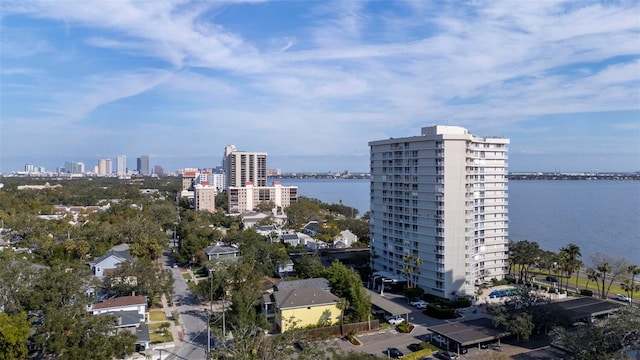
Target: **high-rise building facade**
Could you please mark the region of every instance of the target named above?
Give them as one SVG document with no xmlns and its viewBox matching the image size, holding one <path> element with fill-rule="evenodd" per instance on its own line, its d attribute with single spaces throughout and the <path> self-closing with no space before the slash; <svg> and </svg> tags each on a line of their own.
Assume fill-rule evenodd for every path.
<svg viewBox="0 0 640 360">
<path fill-rule="evenodd" d="M 137 158 L 137 170 L 139 174 L 144 175 L 150 175 L 149 155 L 143 155 Z"/>
<path fill-rule="evenodd" d="M 126 156 L 124 155 L 117 155 L 116 160 L 116 174 L 119 176 L 123 176 L 127 174 Z"/>
<path fill-rule="evenodd" d="M 241 214 L 247 211 L 253 211 L 258 204 L 265 202 L 272 202 L 277 208 L 284 209 L 292 203 L 297 202 L 298 195 L 297 192 L 297 186 L 284 186 L 279 182 L 275 181 L 272 186 L 254 187 L 252 183 L 248 183 L 243 187 L 228 187 L 229 207 L 229 213 L 236 214 Z"/>
<path fill-rule="evenodd" d="M 255 186 L 260 187 L 267 186 L 267 154 L 255 152 L 237 151 L 234 145 L 227 145 L 225 149 L 223 161 L 226 178 L 225 184 L 227 188 L 232 187 L 242 187 L 250 182 Z"/>
<path fill-rule="evenodd" d="M 214 213 L 216 212 L 215 202 L 215 198 L 216 190 L 213 186 L 200 184 L 196 184 L 194 187 L 194 207 L 196 211 L 208 211 Z"/>
<path fill-rule="evenodd" d="M 105 159 L 106 165 L 106 175 L 111 175 L 113 172 L 113 163 L 112 159 Z"/>
<path fill-rule="evenodd" d="M 103 176 L 108 174 L 107 171 L 107 159 L 99 159 L 98 164 L 98 169 L 97 174 Z"/>
<path fill-rule="evenodd" d="M 375 279 L 390 281 L 401 279 L 421 287 L 428 293 L 447 298 L 475 294 L 476 287 L 494 278 L 502 280 L 507 270 L 508 248 L 507 155 L 508 138 L 479 137 L 458 126 L 432 126 L 422 128 L 421 135 L 403 138 L 395 138 L 370 142 L 371 183 L 370 188 L 371 210 L 370 216 L 371 263 Z"/>
<path fill-rule="evenodd" d="M 69 161 L 65 162 L 65 172 L 68 173 L 77 174 L 81 174 L 85 172 L 85 167 L 84 163 L 80 162 Z"/>
</svg>

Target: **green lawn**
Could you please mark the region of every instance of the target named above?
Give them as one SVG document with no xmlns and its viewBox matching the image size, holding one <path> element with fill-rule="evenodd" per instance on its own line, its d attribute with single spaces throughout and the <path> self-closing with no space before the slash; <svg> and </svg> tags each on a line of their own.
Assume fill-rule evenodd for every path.
<svg viewBox="0 0 640 360">
<path fill-rule="evenodd" d="M 160 328 L 163 323 L 152 323 L 149 326 L 150 341 L 155 344 L 166 342 L 172 342 L 173 340 L 172 334 L 169 332 L 166 334 L 169 336 L 164 337 L 159 331 Z"/>
<path fill-rule="evenodd" d="M 609 295 L 614 295 L 618 293 L 627 295 L 619 285 L 622 280 L 616 280 L 612 285 L 609 292 Z M 548 274 L 546 271 L 534 269 L 529 272 L 539 280 L 544 280 Z M 576 278 L 578 274 L 573 274 L 569 281 L 568 287 L 570 291 L 575 290 L 576 284 Z M 588 290 L 594 291 L 594 296 L 598 296 L 598 285 L 593 281 L 589 281 L 589 285 Z M 582 277 L 578 279 L 578 289 L 587 289 L 587 279 Z M 551 274 L 555 277 L 562 280 L 562 289 L 564 289 L 567 277 L 556 274 Z M 633 298 L 640 300 L 640 293 L 635 291 Z M 518 278 L 519 274 L 515 269 L 514 272 L 513 277 Z M 609 280 L 605 281 L 605 288 L 608 286 Z M 584 277 L 584 271 L 579 274 Z"/>
<path fill-rule="evenodd" d="M 164 311 L 165 310 L 151 310 L 149 314 L 149 317 L 150 321 L 166 321 L 167 319 L 166 315 Z"/>
<path fill-rule="evenodd" d="M 192 279 L 191 278 L 191 277 L 190 273 L 186 272 L 182 274 L 183 278 L 186 280 Z"/>
</svg>

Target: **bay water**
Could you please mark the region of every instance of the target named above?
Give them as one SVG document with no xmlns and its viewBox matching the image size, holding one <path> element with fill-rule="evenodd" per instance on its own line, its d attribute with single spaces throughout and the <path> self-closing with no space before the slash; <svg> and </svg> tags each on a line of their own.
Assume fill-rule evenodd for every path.
<svg viewBox="0 0 640 360">
<path fill-rule="evenodd" d="M 535 180 L 510 180 L 509 184 L 509 226 L 510 240 L 515 241 L 523 240 L 536 241 L 542 249 L 557 252 L 569 243 L 575 243 L 580 247 L 584 264 L 590 265 L 589 256 L 597 252 L 605 253 L 618 257 L 623 257 L 636 265 L 640 265 L 640 182 L 634 181 Z M 369 180 L 343 179 L 298 179 L 284 178 L 279 180 L 284 185 L 297 185 L 299 195 L 320 200 L 326 203 L 341 203 L 358 209 L 360 216 L 369 210 Z"/>
</svg>

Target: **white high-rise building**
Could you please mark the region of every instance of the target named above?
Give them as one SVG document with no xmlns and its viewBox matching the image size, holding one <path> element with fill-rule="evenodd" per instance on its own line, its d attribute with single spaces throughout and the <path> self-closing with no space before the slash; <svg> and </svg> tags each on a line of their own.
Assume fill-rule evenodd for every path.
<svg viewBox="0 0 640 360">
<path fill-rule="evenodd" d="M 237 151 L 234 145 L 227 145 L 225 149 L 223 161 L 224 170 L 226 175 L 225 187 L 242 187 L 251 182 L 253 186 L 260 187 L 267 186 L 267 154 L 263 153 L 242 151 Z"/>
<path fill-rule="evenodd" d="M 98 163 L 98 167 L 97 174 L 102 176 L 107 175 L 107 159 L 99 159 Z"/>
<path fill-rule="evenodd" d="M 258 204 L 265 202 L 272 202 L 276 208 L 284 209 L 293 203 L 297 202 L 298 196 L 298 186 L 282 186 L 281 182 L 275 181 L 272 186 L 254 187 L 252 183 L 248 183 L 243 187 L 228 187 L 229 207 L 229 213 L 234 214 L 241 214 L 247 211 L 253 211 Z"/>
<path fill-rule="evenodd" d="M 119 176 L 123 176 L 127 174 L 126 156 L 124 155 L 117 155 L 116 162 L 116 174 Z"/>
<path fill-rule="evenodd" d="M 382 140 L 370 142 L 371 194 L 370 234 L 371 238 L 371 263 L 377 287 L 385 281 L 408 281 L 416 284 L 428 293 L 447 298 L 465 295 L 473 296 L 477 286 L 494 278 L 501 279 L 506 275 L 508 254 L 507 147 L 510 141 L 505 138 L 475 136 L 462 127 L 452 126 L 432 126 L 423 128 L 420 136 Z"/>
<path fill-rule="evenodd" d="M 106 175 L 111 175 L 113 172 L 113 163 L 112 159 L 105 159 L 106 161 Z"/>
</svg>

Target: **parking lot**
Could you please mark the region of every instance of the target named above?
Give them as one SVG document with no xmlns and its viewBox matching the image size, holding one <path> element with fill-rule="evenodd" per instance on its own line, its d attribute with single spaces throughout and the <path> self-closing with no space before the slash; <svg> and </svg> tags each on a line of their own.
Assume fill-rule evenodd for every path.
<svg viewBox="0 0 640 360">
<path fill-rule="evenodd" d="M 391 328 L 368 334 L 362 334 L 358 336 L 363 345 L 355 346 L 341 339 L 335 340 L 337 346 L 346 351 L 354 351 L 386 356 L 385 351 L 391 347 L 397 348 L 405 354 L 412 352 L 406 347 L 411 344 L 426 341 L 431 334 L 427 327 L 449 323 L 488 317 L 482 310 L 482 307 L 474 307 L 462 309 L 463 317 L 455 320 L 439 320 L 424 315 L 421 310 L 411 306 L 413 311 L 408 315 L 409 322 L 415 325 L 414 330 L 408 334 L 400 333 Z M 469 348 L 467 354 L 461 355 L 460 359 L 480 359 L 486 356 L 489 352 L 502 354 L 509 356 L 520 354 L 518 359 L 534 359 L 538 357 L 527 357 L 526 352 L 532 354 L 543 352 L 548 348 L 548 339 L 543 338 L 520 343 L 502 342 L 499 349 L 491 349 Z M 386 299 L 408 306 L 406 298 L 400 295 L 385 293 Z"/>
</svg>

